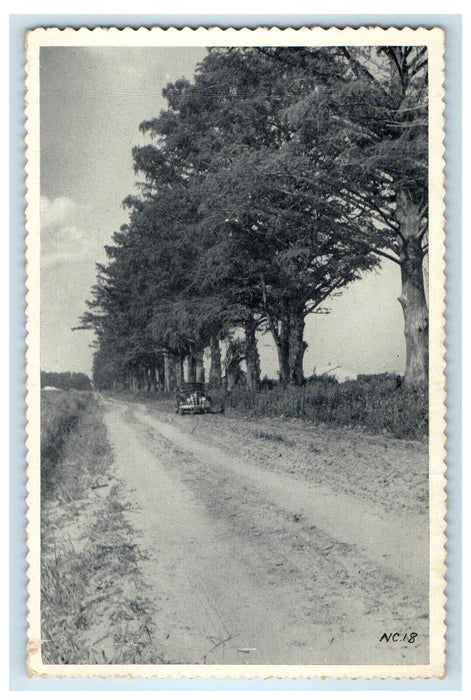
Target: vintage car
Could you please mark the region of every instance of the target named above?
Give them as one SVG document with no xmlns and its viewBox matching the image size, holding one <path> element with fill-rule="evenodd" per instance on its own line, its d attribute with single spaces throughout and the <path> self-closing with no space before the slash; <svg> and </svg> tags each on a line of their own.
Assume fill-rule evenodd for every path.
<svg viewBox="0 0 471 700">
<path fill-rule="evenodd" d="M 211 397 L 206 394 L 203 383 L 196 382 L 183 384 L 176 390 L 175 409 L 176 413 L 181 414 L 191 413 L 194 414 L 211 413 L 213 403 Z"/>
</svg>

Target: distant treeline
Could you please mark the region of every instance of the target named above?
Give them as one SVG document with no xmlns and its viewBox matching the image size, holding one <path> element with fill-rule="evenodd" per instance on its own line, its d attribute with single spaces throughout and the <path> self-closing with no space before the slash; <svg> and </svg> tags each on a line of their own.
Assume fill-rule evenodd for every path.
<svg viewBox="0 0 471 700">
<path fill-rule="evenodd" d="M 93 378 L 98 388 L 171 389 L 182 381 L 207 381 L 214 386 L 243 384 L 255 394 L 260 388 L 260 363 L 257 340 L 264 333 L 271 335 L 277 352 L 279 382 L 284 386 L 304 386 L 305 322 L 309 314 L 329 313 L 328 300 L 387 259 L 397 265 L 403 283 L 399 299 L 404 317 L 406 357 L 404 381 L 407 386 L 425 386 L 428 376 L 428 313 L 424 284 L 428 239 L 428 49 L 417 46 L 378 47 L 256 47 L 210 48 L 191 81 L 183 78 L 164 87 L 167 109 L 139 126 L 150 141 L 133 149 L 134 172 L 140 176 L 139 194 L 128 196 L 123 203 L 129 218 L 113 236 L 113 244 L 105 247 L 108 262 L 97 266 L 97 280 L 80 327 L 96 333 Z M 209 376 L 204 377 L 204 351 L 210 355 Z"/>
<path fill-rule="evenodd" d="M 92 386 L 90 378 L 86 374 L 79 372 L 51 372 L 41 371 L 41 387 L 51 386 L 58 389 L 67 390 L 71 389 L 82 390 L 90 390 Z"/>
</svg>

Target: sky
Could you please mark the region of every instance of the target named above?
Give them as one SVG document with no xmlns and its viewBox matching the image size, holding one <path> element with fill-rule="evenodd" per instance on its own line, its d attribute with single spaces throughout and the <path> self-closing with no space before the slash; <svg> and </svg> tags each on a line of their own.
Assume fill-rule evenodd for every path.
<svg viewBox="0 0 471 700">
<path fill-rule="evenodd" d="M 103 247 L 111 242 L 111 236 L 128 218 L 121 204 L 127 195 L 136 191 L 136 178 L 132 166 L 132 146 L 147 142 L 139 130 L 140 122 L 158 115 L 166 106 L 161 90 L 166 84 L 184 76 L 191 79 L 197 64 L 206 54 L 205 48 L 47 47 L 41 50 L 41 368 L 47 371 L 81 371 L 91 374 L 93 332 L 72 330 L 86 309 L 85 303 L 95 279 L 95 263 L 107 261 Z M 332 312 L 327 315 L 311 315 L 307 321 L 305 339 L 308 344 L 304 365 L 305 375 L 333 370 L 339 378 L 354 377 L 359 373 L 403 372 L 405 359 L 402 312 L 397 299 L 400 293 L 400 272 L 398 266 L 386 260 L 380 271 L 369 273 L 326 304 Z M 259 343 L 263 375 L 276 376 L 276 353 L 270 335 L 263 335 Z"/>
</svg>

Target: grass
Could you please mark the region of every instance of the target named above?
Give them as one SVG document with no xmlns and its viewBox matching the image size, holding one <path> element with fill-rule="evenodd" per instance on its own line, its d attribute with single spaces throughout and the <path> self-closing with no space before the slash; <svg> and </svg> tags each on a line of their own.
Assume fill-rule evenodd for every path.
<svg viewBox="0 0 471 700">
<path fill-rule="evenodd" d="M 51 490 L 61 482 L 56 477 L 56 471 L 66 446 L 68 438 L 77 423 L 82 412 L 86 410 L 90 402 L 91 395 L 78 396 L 75 393 L 56 392 L 42 392 L 41 399 L 41 469 L 42 493 Z"/>
<path fill-rule="evenodd" d="M 42 622 L 42 655 L 45 663 L 79 664 L 88 663 L 162 663 L 154 649 L 153 607 L 146 594 L 146 586 L 141 573 L 141 565 L 146 557 L 134 543 L 134 532 L 126 517 L 131 505 L 123 501 L 119 483 L 110 472 L 111 456 L 99 404 L 91 393 L 78 395 L 67 392 L 52 392 L 44 396 L 42 402 L 41 614 Z"/>
</svg>

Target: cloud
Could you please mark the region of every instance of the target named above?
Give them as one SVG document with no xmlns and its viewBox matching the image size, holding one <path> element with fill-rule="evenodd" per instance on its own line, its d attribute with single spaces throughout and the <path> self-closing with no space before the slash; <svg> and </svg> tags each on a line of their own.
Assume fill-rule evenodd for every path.
<svg viewBox="0 0 471 700">
<path fill-rule="evenodd" d="M 54 229 L 61 226 L 76 212 L 77 207 L 73 200 L 68 197 L 59 197 L 52 199 L 42 195 L 40 204 L 41 210 L 41 227 L 45 229 L 45 230 Z"/>
<path fill-rule="evenodd" d="M 81 261 L 87 265 L 91 256 L 95 257 L 95 252 L 90 250 L 89 236 L 80 221 L 81 215 L 80 209 L 70 197 L 58 197 L 53 199 L 43 196 L 41 200 L 41 268 L 48 268 L 54 265 Z"/>
</svg>

